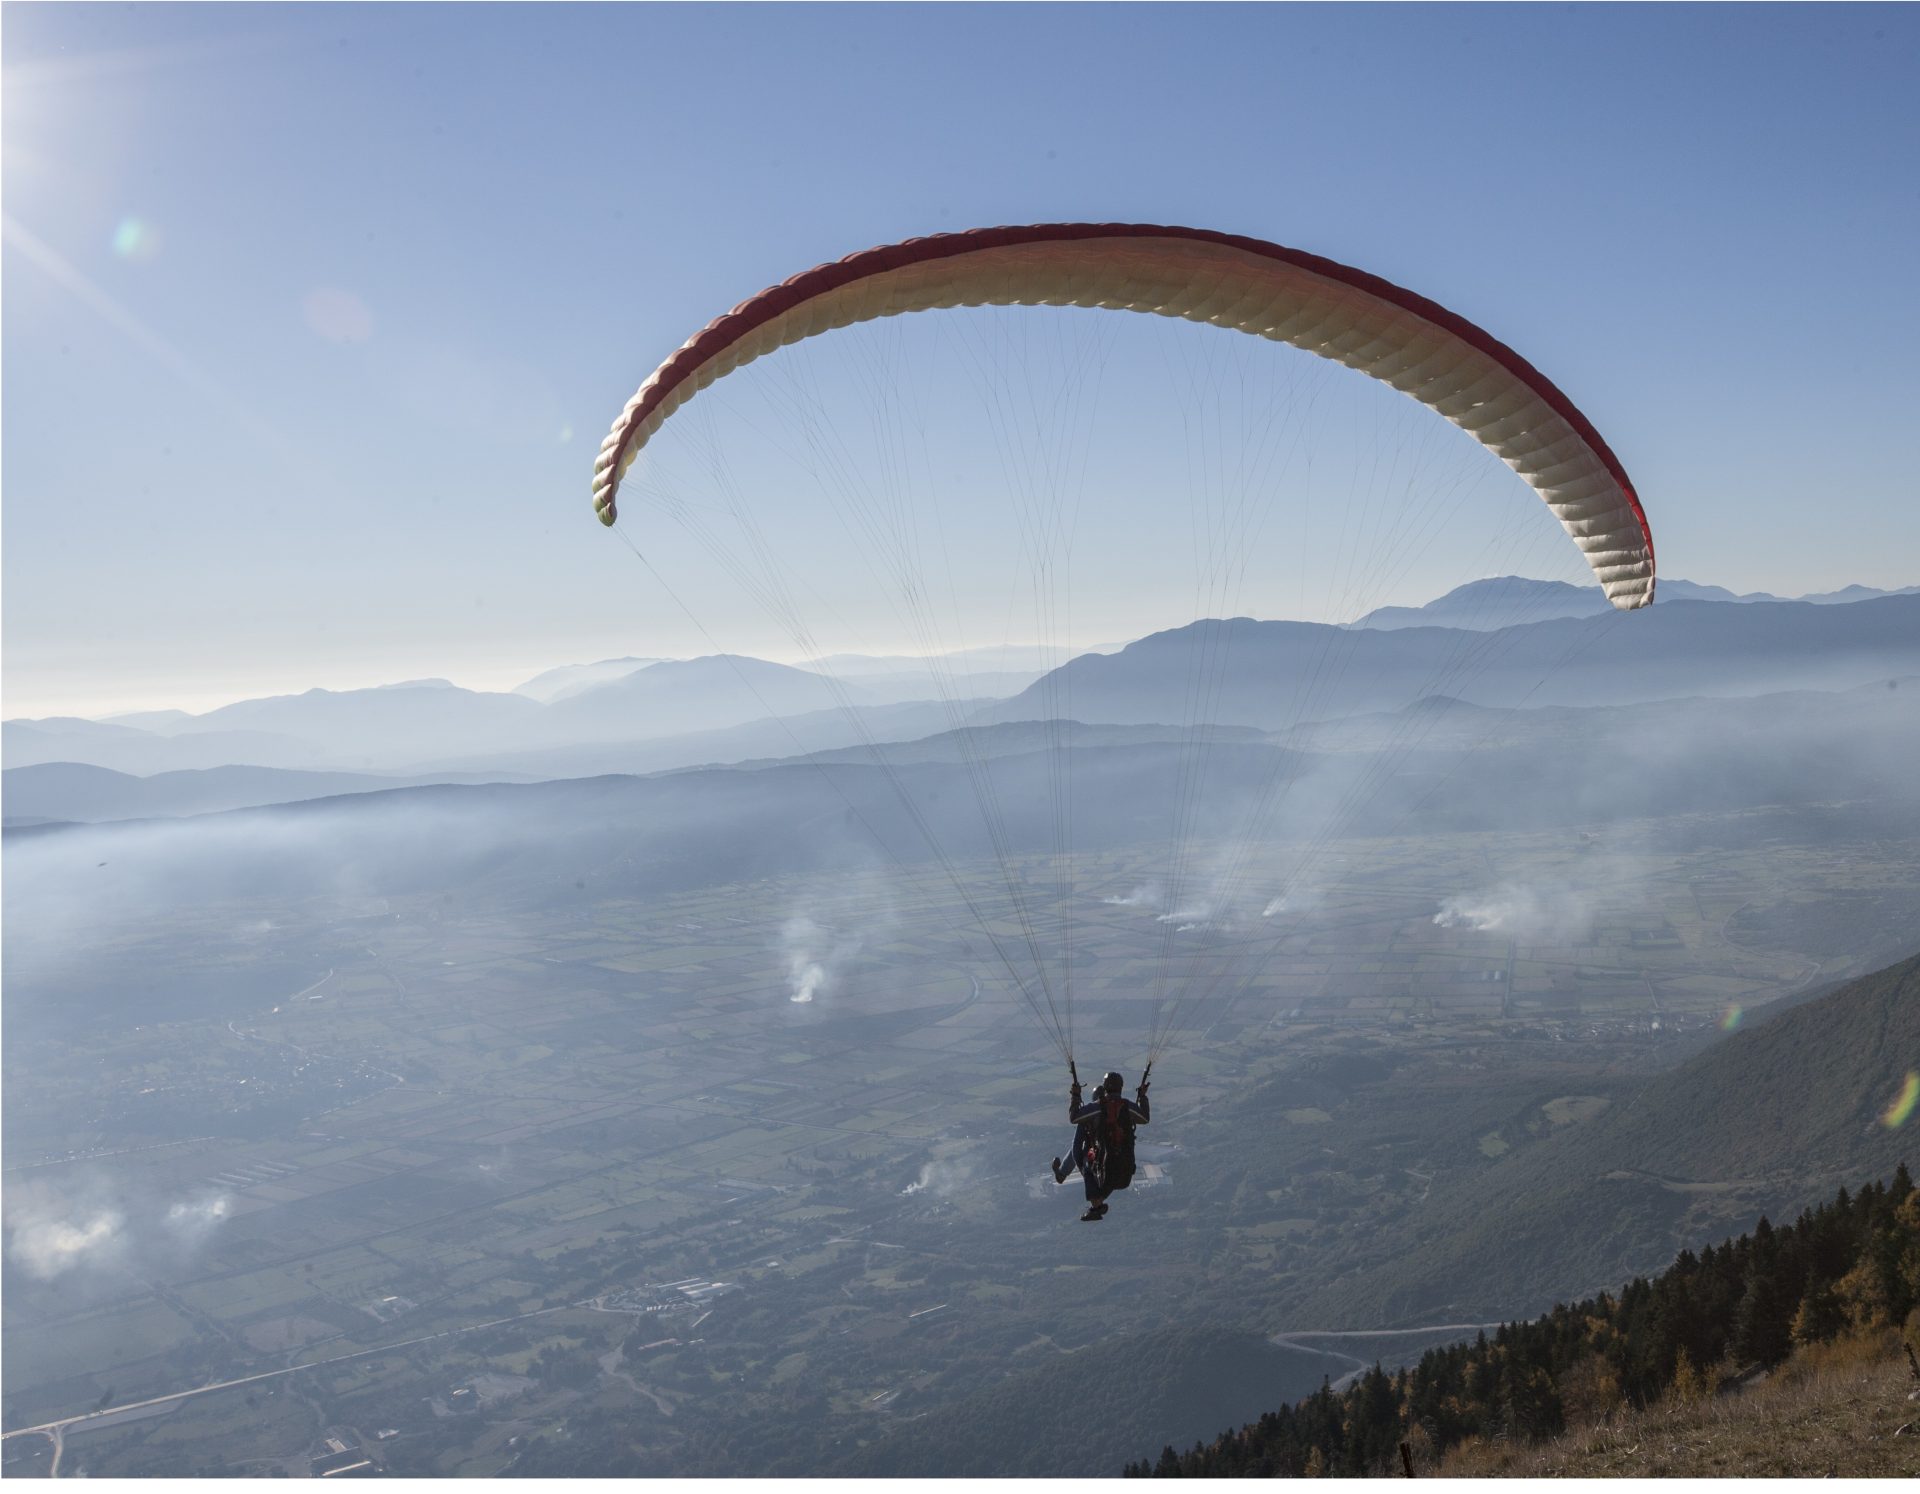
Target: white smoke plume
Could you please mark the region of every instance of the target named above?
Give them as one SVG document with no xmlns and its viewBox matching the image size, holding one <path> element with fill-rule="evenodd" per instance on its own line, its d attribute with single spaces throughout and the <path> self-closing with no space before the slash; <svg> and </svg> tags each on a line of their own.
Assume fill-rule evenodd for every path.
<svg viewBox="0 0 1920 1494">
<path fill-rule="evenodd" d="M 1238 890 L 1217 879 L 1214 884 L 1200 896 L 1186 900 L 1158 916 L 1155 922 L 1174 925 L 1176 933 L 1200 930 L 1230 932 L 1244 923 L 1253 905 L 1243 899 Z"/>
<path fill-rule="evenodd" d="M 1105 904 L 1120 907 L 1159 907 L 1164 901 L 1164 890 L 1159 883 L 1150 882 L 1138 886 L 1124 896 L 1109 896 L 1102 899 Z"/>
<path fill-rule="evenodd" d="M 980 1176 L 981 1160 L 978 1151 L 962 1143 L 944 1145 L 936 1149 L 934 1156 L 922 1167 L 917 1180 L 901 1190 L 902 1196 L 926 1194 L 936 1198 L 950 1198 Z"/>
<path fill-rule="evenodd" d="M 232 1196 L 222 1193 L 213 1193 L 175 1202 L 166 1209 L 165 1220 L 167 1228 L 182 1242 L 191 1245 L 196 1244 L 232 1214 Z"/>
<path fill-rule="evenodd" d="M 1317 891 L 1310 889 L 1295 889 L 1272 898 L 1263 908 L 1260 916 L 1265 920 L 1284 914 L 1300 914 L 1310 912 L 1318 908 L 1322 899 Z"/>
<path fill-rule="evenodd" d="M 80 1267 L 114 1264 L 125 1248 L 124 1217 L 113 1210 L 97 1212 L 85 1211 L 67 1218 L 33 1212 L 12 1225 L 7 1254 L 37 1280 L 50 1281 Z"/>
<path fill-rule="evenodd" d="M 891 886 L 885 873 L 876 872 L 855 876 L 822 891 L 791 912 L 780 930 L 777 951 L 786 971 L 788 1001 L 805 1005 L 832 993 L 845 976 L 846 968 L 870 942 L 883 942 L 896 921 Z"/>
<path fill-rule="evenodd" d="M 875 926 L 868 919 L 858 931 L 821 925 L 808 914 L 797 914 L 780 926 L 780 957 L 787 967 L 787 1000 L 804 1003 L 829 994 L 850 960 L 866 947 L 866 933 Z M 878 912 L 880 926 L 887 924 L 887 912 Z"/>
<path fill-rule="evenodd" d="M 204 1193 L 171 1201 L 129 1200 L 100 1185 L 65 1192 L 41 1183 L 10 1189 L 6 1201 L 6 1253 L 34 1279 L 51 1282 L 71 1273 L 117 1267 L 160 1255 L 173 1260 L 194 1252 L 232 1211 L 232 1197 L 223 1193 Z"/>
<path fill-rule="evenodd" d="M 1237 846 L 1213 854 L 1195 873 L 1192 886 L 1170 896 L 1157 884 L 1152 885 L 1153 905 L 1163 910 L 1157 914 L 1157 922 L 1174 925 L 1176 933 L 1196 930 L 1231 931 L 1245 928 L 1257 918 L 1270 918 L 1281 912 L 1301 912 L 1319 904 L 1318 892 L 1299 890 L 1266 900 L 1263 907 L 1260 892 L 1248 885 L 1244 860 Z M 1106 899 L 1131 905 L 1146 900 L 1137 893 L 1130 899 Z"/>
<path fill-rule="evenodd" d="M 1431 919 L 1437 927 L 1499 934 L 1534 943 L 1578 943 L 1587 941 L 1597 917 L 1608 907 L 1620 909 L 1646 901 L 1635 889 L 1645 884 L 1641 868 L 1629 861 L 1611 857 L 1584 865 L 1578 878 L 1544 877 L 1524 883 L 1512 882 L 1444 899 Z"/>
<path fill-rule="evenodd" d="M 789 1000 L 794 1003 L 807 1003 L 812 1001 L 816 992 L 826 983 L 826 971 L 821 964 L 796 957 L 790 971 L 792 990 Z"/>
<path fill-rule="evenodd" d="M 1522 900 L 1503 892 L 1495 892 L 1447 898 L 1432 918 L 1433 924 L 1443 928 L 1488 932 L 1499 931 L 1513 922 L 1522 911 Z"/>
<path fill-rule="evenodd" d="M 809 916 L 799 915 L 788 919 L 781 929 L 782 954 L 787 966 L 790 1002 L 808 1003 L 831 986 L 831 973 L 834 966 L 858 953 L 862 942 L 857 934 L 843 940 Z"/>
</svg>

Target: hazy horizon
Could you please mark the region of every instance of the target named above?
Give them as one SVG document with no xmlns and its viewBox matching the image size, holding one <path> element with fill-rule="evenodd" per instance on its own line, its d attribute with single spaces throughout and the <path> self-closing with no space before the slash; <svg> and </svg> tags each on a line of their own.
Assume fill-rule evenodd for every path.
<svg viewBox="0 0 1920 1494">
<path fill-rule="evenodd" d="M 553 659 L 450 673 L 424 668 L 419 672 L 394 676 L 346 675 L 296 681 L 262 681 L 255 686 L 203 692 L 155 690 L 152 694 L 91 703 L 90 707 L 40 711 L 17 707 L 13 692 L 4 692 L 0 715 L 9 720 L 66 717 L 97 721 L 150 712 L 176 710 L 197 716 L 240 701 L 302 694 L 317 689 L 338 693 L 437 682 L 475 691 L 509 693 L 546 672 L 645 655 L 607 653 L 590 657 Z M 811 670 L 816 661 L 775 640 L 769 649 L 749 656 L 798 669 Z M 1182 627 L 1203 618 L 1189 617 L 1146 628 L 1134 635 L 1076 648 L 1076 652 L 1107 652 L 1155 632 Z M 862 651 L 865 655 L 913 660 L 931 657 L 915 650 L 910 639 L 889 646 L 883 643 Z M 999 646 L 1009 650 L 1040 649 L 1046 646 L 1033 638 L 1013 638 Z M 1379 606 L 1420 606 L 1436 598 L 1408 594 L 1408 600 L 1383 601 Z M 708 649 L 676 657 L 683 661 L 742 651 Z M 1814 588 L 1777 593 L 1784 601 L 1821 593 Z M 1329 622 L 1341 619 L 1290 616 L 1260 620 Z M 995 645 L 971 645 L 965 652 L 993 654 Z M 1904 588 L 1896 585 L 1880 589 L 1896 591 Z M 659 655 L 656 662 L 676 661 Z M 1475 580 L 1502 579 L 1489 575 Z"/>
</svg>

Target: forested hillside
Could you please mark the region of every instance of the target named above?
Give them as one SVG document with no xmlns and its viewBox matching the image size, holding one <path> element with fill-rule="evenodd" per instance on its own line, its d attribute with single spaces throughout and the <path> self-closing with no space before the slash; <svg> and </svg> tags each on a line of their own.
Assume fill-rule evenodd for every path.
<svg viewBox="0 0 1920 1494">
<path fill-rule="evenodd" d="M 1694 1402 L 1804 1351 L 1843 1340 L 1893 1339 L 1920 1333 L 1920 1196 L 1903 1164 L 1889 1181 L 1848 1192 L 1777 1230 L 1763 1217 L 1750 1234 L 1678 1259 L 1662 1274 L 1500 1329 L 1495 1336 L 1428 1352 L 1415 1367 L 1388 1374 L 1377 1367 L 1338 1393 L 1330 1387 L 1182 1454 L 1167 1446 L 1156 1464 L 1129 1464 L 1128 1475 L 1221 1476 L 1384 1475 L 1399 1471 L 1403 1441 L 1417 1463 L 1426 1463 L 1472 1437 L 1531 1443 L 1664 1398 Z"/>
</svg>

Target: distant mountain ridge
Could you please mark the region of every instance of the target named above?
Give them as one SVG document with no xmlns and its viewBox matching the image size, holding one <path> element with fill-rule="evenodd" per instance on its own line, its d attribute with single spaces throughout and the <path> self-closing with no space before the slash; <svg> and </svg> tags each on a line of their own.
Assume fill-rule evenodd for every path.
<svg viewBox="0 0 1920 1494">
<path fill-rule="evenodd" d="M 1612 609 L 1599 586 L 1578 586 L 1561 581 L 1504 576 L 1472 581 L 1418 607 L 1390 606 L 1373 609 L 1349 625 L 1357 629 L 1389 629 L 1426 626 L 1453 627 L 1478 631 L 1557 618 L 1598 616 Z M 1673 583 L 1661 579 L 1655 597 L 1665 600 Z"/>
<path fill-rule="evenodd" d="M 859 720 L 886 763 L 897 769 L 1029 757 L 1065 742 L 1088 765 L 1119 749 L 1149 752 L 1173 763 L 1190 746 L 1226 749 L 1219 765 L 1256 774 L 1283 749 L 1329 766 L 1407 748 L 1410 721 L 1418 748 L 1401 765 L 1411 773 L 1466 752 L 1501 779 L 1515 806 L 1552 794 L 1558 773 L 1575 775 L 1625 814 L 1659 807 L 1658 785 L 1688 784 L 1697 804 L 1793 803 L 1807 793 L 1806 763 L 1818 761 L 1820 794 L 1841 800 L 1880 795 L 1898 774 L 1902 741 L 1920 741 L 1920 676 L 1842 692 L 1800 692 L 1718 700 L 1697 697 L 1630 706 L 1488 709 L 1443 697 L 1425 697 L 1399 711 L 1313 722 L 1277 735 L 1251 728 L 1015 721 L 952 730 L 946 708 L 927 703 L 862 709 Z M 608 744 L 498 758 L 486 768 L 407 776 L 320 773 L 240 767 L 136 777 L 80 764 L 45 764 L 5 770 L 7 824 L 47 820 L 89 822 L 204 813 L 431 783 L 521 782 L 564 769 L 559 778 L 708 772 L 723 764 L 740 771 L 875 764 L 874 751 L 854 736 L 844 715 L 836 710 L 650 742 Z M 1460 793 L 1451 803 L 1464 816 L 1484 814 L 1476 795 Z"/>
<path fill-rule="evenodd" d="M 627 656 L 619 659 L 603 660 L 588 664 L 566 665 L 547 670 L 514 687 L 512 693 L 523 695 L 545 704 L 624 677 L 636 671 L 664 661 L 660 658 Z"/>
<path fill-rule="evenodd" d="M 4 770 L 6 824 L 88 822 L 197 815 L 450 781 L 507 782 L 506 774 L 452 780 L 445 775 L 409 779 L 366 774 L 329 773 L 239 765 L 175 771 L 140 777 L 88 764 L 48 763 Z"/>
<path fill-rule="evenodd" d="M 234 764 L 297 769 L 314 763 L 321 755 L 311 743 L 284 734 L 252 731 L 208 731 L 176 737 L 126 725 L 58 717 L 0 722 L 0 743 L 4 743 L 4 764 L 8 769 L 46 763 L 75 762 L 140 776 L 172 771 L 207 769 Z"/>
<path fill-rule="evenodd" d="M 1481 705 L 1626 703 L 1691 696 L 1730 696 L 1787 690 L 1831 690 L 1920 673 L 1920 594 L 1829 607 L 1803 603 L 1720 604 L 1679 602 L 1631 613 L 1520 624 L 1487 636 L 1448 628 L 1344 629 L 1312 623 L 1211 620 L 1149 636 L 1114 655 L 1082 657 L 982 716 L 994 720 L 1037 719 L 1067 700 L 1076 719 L 1121 724 L 1188 720 L 1194 659 L 1213 658 L 1219 681 L 1206 713 L 1210 723 L 1284 728 L 1297 721 L 1396 710 L 1437 691 Z"/>
<path fill-rule="evenodd" d="M 844 700 L 856 706 L 885 704 L 887 694 L 860 687 L 835 688 L 821 676 L 760 660 L 715 656 L 696 660 L 664 661 L 555 697 L 548 705 L 521 694 L 470 691 L 438 680 L 349 691 L 321 690 L 238 702 L 183 720 L 164 712 L 160 731 L 67 718 L 7 721 L 1 729 L 7 768 L 54 762 L 82 762 L 144 776 L 159 771 L 218 768 L 238 764 L 318 771 L 367 771 L 418 775 L 453 769 L 487 771 L 510 755 L 708 732 L 775 717 L 835 708 Z"/>
<path fill-rule="evenodd" d="M 1004 645 L 960 649 L 938 657 L 937 662 L 943 674 L 965 683 L 971 693 L 986 693 L 978 683 L 986 679 L 1019 678 L 1008 690 L 1020 688 L 1059 660 L 1059 649 L 1038 645 Z M 513 692 L 546 703 L 626 677 L 651 666 L 682 661 L 658 657 L 625 657 L 549 669 L 514 687 Z M 820 658 L 818 668 L 846 680 L 886 679 L 924 681 L 929 677 L 930 661 L 921 655 L 876 655 L 841 653 Z M 1081 652 L 1104 652 L 1119 648 L 1121 644 L 1100 644 Z M 175 715 L 185 718 L 185 713 L 155 712 L 153 716 Z"/>
<path fill-rule="evenodd" d="M 1034 649 L 977 650 L 951 656 L 939 682 L 904 658 L 840 656 L 836 678 L 742 655 L 680 660 L 620 659 L 550 671 L 511 693 L 464 690 L 443 680 L 417 680 L 352 691 L 321 690 L 242 701 L 195 716 L 179 711 L 141 711 L 103 722 L 77 718 L 13 719 L 0 726 L 7 768 L 71 761 L 138 775 L 239 766 L 417 776 L 471 773 L 559 777 L 599 771 L 640 771 L 847 746 L 879 732 L 926 736 L 942 690 L 976 698 L 981 723 L 1058 714 L 1113 725 L 1189 722 L 1193 651 L 1205 642 L 1231 643 L 1230 669 L 1209 701 L 1208 725 L 1271 728 L 1292 723 L 1291 701 L 1311 720 L 1399 710 L 1425 695 L 1446 694 L 1476 705 L 1634 700 L 1843 687 L 1920 672 L 1920 620 L 1891 609 L 1920 605 L 1920 594 L 1867 596 L 1859 586 L 1804 602 L 1743 601 L 1740 607 L 1670 600 L 1643 613 L 1582 615 L 1594 599 L 1581 588 L 1519 577 L 1470 583 L 1398 623 L 1350 627 L 1218 618 L 1148 636 L 1115 653 L 1085 652 L 1039 681 L 1026 669 L 985 669 L 994 660 L 1031 665 Z M 1576 613 L 1484 632 L 1487 623 L 1543 607 Z M 1666 581 L 1666 598 L 1690 583 Z"/>
<path fill-rule="evenodd" d="M 708 731 L 741 725 L 757 719 L 831 709 L 843 704 L 866 706 L 883 703 L 872 691 L 843 681 L 837 684 L 820 674 L 746 656 L 716 655 L 691 660 L 658 662 L 587 690 L 555 700 L 545 711 L 542 736 L 570 741 L 599 740 L 633 734 L 635 725 L 670 718 L 675 732 Z"/>
<path fill-rule="evenodd" d="M 1467 583 L 1419 607 L 1390 606 L 1374 609 L 1350 625 L 1356 628 L 1386 629 L 1421 626 L 1448 626 L 1480 631 L 1557 618 L 1605 615 L 1611 608 L 1600 587 L 1504 575 Z M 1890 590 L 1854 585 L 1836 591 L 1789 598 L 1762 592 L 1737 594 L 1726 588 L 1662 576 L 1656 588 L 1655 604 L 1680 601 L 1708 601 L 1734 603 L 1799 601 L 1816 605 L 1846 604 L 1881 597 L 1920 593 L 1920 585 Z"/>
<path fill-rule="evenodd" d="M 172 734 L 175 739 L 209 730 L 236 729 L 268 732 L 309 742 L 337 765 L 373 766 L 375 762 L 428 756 L 452 741 L 514 736 L 528 729 L 541 712 L 537 703 L 516 695 L 465 690 L 443 681 L 425 681 L 347 691 L 315 689 L 298 694 L 237 702 L 197 716 L 191 729 L 179 728 Z"/>
</svg>

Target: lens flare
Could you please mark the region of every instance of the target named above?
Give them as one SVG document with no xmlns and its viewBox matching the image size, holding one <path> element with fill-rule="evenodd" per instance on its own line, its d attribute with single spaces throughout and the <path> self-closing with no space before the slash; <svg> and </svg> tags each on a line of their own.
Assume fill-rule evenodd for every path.
<svg viewBox="0 0 1920 1494">
<path fill-rule="evenodd" d="M 121 219 L 113 234 L 112 245 L 115 254 L 124 259 L 136 261 L 150 260 L 159 252 L 161 238 L 153 225 L 135 216 L 130 215 Z"/>
<path fill-rule="evenodd" d="M 1737 1002 L 1729 1005 L 1724 1013 L 1720 1023 L 1721 1029 L 1726 1032 L 1735 1031 L 1740 1025 L 1743 1019 L 1744 1011 L 1743 1007 Z"/>
<path fill-rule="evenodd" d="M 1920 1098 L 1920 1072 L 1908 1071 L 1899 1094 L 1881 1117 L 1882 1124 L 1889 1129 L 1896 1129 L 1903 1125 L 1913 1113 Z"/>
</svg>

